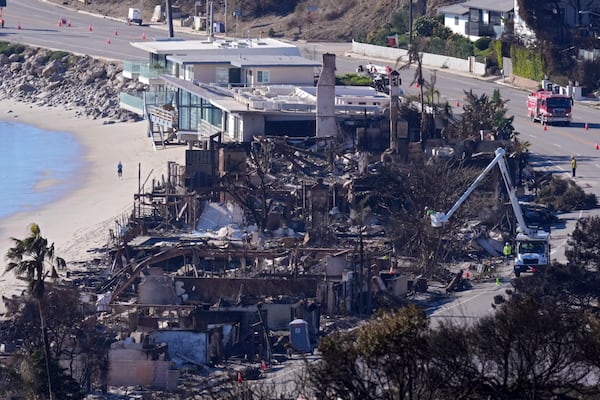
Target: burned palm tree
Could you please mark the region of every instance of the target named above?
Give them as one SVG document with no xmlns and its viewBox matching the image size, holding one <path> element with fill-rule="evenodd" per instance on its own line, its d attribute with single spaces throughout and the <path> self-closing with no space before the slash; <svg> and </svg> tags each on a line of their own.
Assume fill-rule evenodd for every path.
<svg viewBox="0 0 600 400">
<path fill-rule="evenodd" d="M 425 81 L 423 75 L 422 54 L 419 53 L 417 45 L 413 43 L 409 46 L 408 53 L 408 60 L 398 68 L 401 70 L 405 70 L 416 64 L 416 70 L 413 79 L 410 84 L 410 86 L 416 85 L 416 87 L 420 89 L 420 109 L 421 113 L 419 135 L 419 142 L 423 144 L 423 141 L 427 139 L 424 136 L 423 122 L 424 100 L 424 85 Z M 401 61 L 398 58 L 397 64 Z"/>
<path fill-rule="evenodd" d="M 6 253 L 6 258 L 8 261 L 5 272 L 13 272 L 16 276 L 25 278 L 29 283 L 28 289 L 31 296 L 37 301 L 39 313 L 41 330 L 44 349 L 46 369 L 46 373 L 48 381 L 48 391 L 51 400 L 55 398 L 51 382 L 49 349 L 44 310 L 45 300 L 45 281 L 49 274 L 52 279 L 58 278 L 58 270 L 66 267 L 65 260 L 55 255 L 54 243 L 49 245 L 47 239 L 41 236 L 40 227 L 36 224 L 30 225 L 30 235 L 23 239 L 11 238 L 13 245 Z"/>
</svg>

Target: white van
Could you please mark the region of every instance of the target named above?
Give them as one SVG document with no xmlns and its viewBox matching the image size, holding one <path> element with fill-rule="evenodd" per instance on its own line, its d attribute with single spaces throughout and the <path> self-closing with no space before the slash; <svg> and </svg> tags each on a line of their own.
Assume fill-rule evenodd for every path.
<svg viewBox="0 0 600 400">
<path fill-rule="evenodd" d="M 140 9 L 134 8 L 129 8 L 127 21 L 131 24 L 131 23 L 135 23 L 139 25 L 142 25 L 142 17 Z"/>
</svg>

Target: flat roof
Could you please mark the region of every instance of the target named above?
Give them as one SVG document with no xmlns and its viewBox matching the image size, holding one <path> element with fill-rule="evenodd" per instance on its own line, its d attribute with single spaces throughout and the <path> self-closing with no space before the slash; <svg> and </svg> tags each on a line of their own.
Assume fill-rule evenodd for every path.
<svg viewBox="0 0 600 400">
<path fill-rule="evenodd" d="M 262 39 L 219 40 L 168 40 L 146 41 L 140 41 L 130 42 L 131 46 L 145 51 L 149 53 L 158 54 L 185 54 L 190 51 L 209 50 L 213 50 L 217 49 L 223 51 L 253 48 L 296 48 L 296 46 L 271 38 L 266 38 Z"/>
<path fill-rule="evenodd" d="M 441 7 L 438 8 L 438 12 L 443 13 L 462 15 L 469 12 L 469 8 L 472 8 L 490 11 L 507 12 L 511 11 L 514 7 L 513 0 L 473 0 Z"/>
<path fill-rule="evenodd" d="M 238 102 L 233 98 L 233 93 L 225 94 L 229 91 L 226 88 L 221 91 L 216 88 L 213 90 L 209 90 L 203 87 L 196 85 L 191 81 L 181 79 L 168 75 L 160 75 L 160 78 L 164 81 L 173 86 L 184 90 L 207 100 L 214 105 L 219 106 L 231 112 L 238 112 L 247 111 L 247 107 L 245 105 Z"/>
<path fill-rule="evenodd" d="M 389 96 L 385 93 L 376 91 L 373 87 L 369 86 L 341 86 L 335 85 L 335 96 L 338 97 L 348 96 L 357 97 L 368 97 L 376 99 L 380 98 L 383 99 L 389 99 Z M 316 97 L 317 93 L 317 87 L 313 86 L 307 87 L 308 86 L 303 86 L 298 88 L 312 96 Z"/>
<path fill-rule="evenodd" d="M 194 52 L 194 53 L 183 55 L 173 55 L 167 56 L 167 60 L 183 65 L 198 64 L 228 64 L 242 68 L 263 67 L 320 67 L 321 63 L 306 58 L 301 56 L 287 55 L 273 55 L 223 54 L 223 52 L 216 54 L 212 53 L 204 54 L 201 52 Z"/>
</svg>

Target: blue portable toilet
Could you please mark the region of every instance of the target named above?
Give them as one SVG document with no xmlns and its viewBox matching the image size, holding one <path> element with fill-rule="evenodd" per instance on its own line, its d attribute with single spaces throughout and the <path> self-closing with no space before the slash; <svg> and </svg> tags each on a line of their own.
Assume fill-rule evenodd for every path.
<svg viewBox="0 0 600 400">
<path fill-rule="evenodd" d="M 308 324 L 305 320 L 299 319 L 295 319 L 289 323 L 289 332 L 290 344 L 293 349 L 298 352 L 308 353 L 312 351 L 309 338 L 308 329 Z"/>
</svg>

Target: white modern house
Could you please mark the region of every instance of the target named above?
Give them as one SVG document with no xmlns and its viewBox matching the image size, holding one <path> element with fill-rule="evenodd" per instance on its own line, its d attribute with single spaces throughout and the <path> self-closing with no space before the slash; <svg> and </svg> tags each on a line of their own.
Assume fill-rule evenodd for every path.
<svg viewBox="0 0 600 400">
<path fill-rule="evenodd" d="M 465 36 L 474 41 L 481 37 L 486 36 L 496 38 L 502 35 L 505 29 L 506 21 L 513 18 L 514 0 L 472 0 L 438 8 L 438 12 L 444 15 L 444 25 L 455 33 Z"/>
<path fill-rule="evenodd" d="M 135 93 L 121 93 L 121 107 L 145 116 L 149 122 L 148 134 L 156 145 L 175 138 L 180 141 L 207 142 L 216 134 L 225 142 L 250 142 L 254 136 L 269 135 L 292 136 L 315 136 L 317 128 L 318 112 L 316 82 L 322 67 L 321 63 L 302 57 L 298 47 L 268 38 L 233 40 L 136 42 L 131 44 L 148 52 L 150 62 L 137 66 L 133 63 L 125 63 L 124 76 L 150 85 L 147 91 Z M 331 94 L 330 104 L 334 114 L 346 119 L 356 118 L 364 119 L 366 115 L 381 115 L 385 107 L 389 105 L 389 96 L 370 87 L 342 87 L 331 84 L 332 90 L 322 92 Z M 334 65 L 330 73 L 334 81 Z"/>
</svg>

